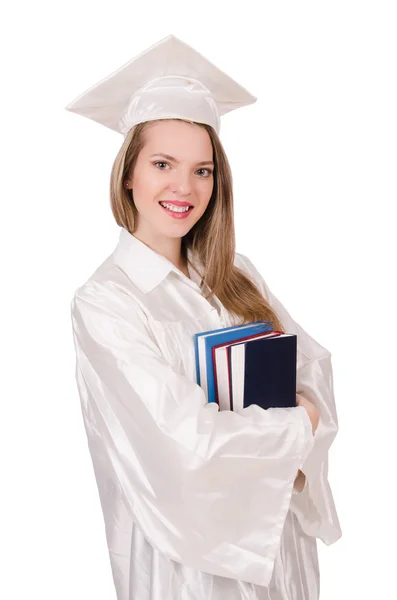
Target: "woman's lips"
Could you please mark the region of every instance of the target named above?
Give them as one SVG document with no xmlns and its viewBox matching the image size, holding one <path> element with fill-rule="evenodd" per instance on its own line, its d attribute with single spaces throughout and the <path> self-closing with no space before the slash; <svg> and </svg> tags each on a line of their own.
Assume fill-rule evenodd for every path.
<svg viewBox="0 0 397 600">
<path fill-rule="evenodd" d="M 163 200 L 165 201 L 160 201 L 164 203 L 170 204 L 181 207 L 182 206 L 192 206 L 191 203 L 185 201 L 167 200 Z"/>
<path fill-rule="evenodd" d="M 170 216 L 176 219 L 183 219 L 187 218 L 194 208 L 192 206 L 188 211 L 180 212 L 176 212 L 168 209 L 164 207 L 159 203 L 160 208 L 164 211 Z"/>
</svg>

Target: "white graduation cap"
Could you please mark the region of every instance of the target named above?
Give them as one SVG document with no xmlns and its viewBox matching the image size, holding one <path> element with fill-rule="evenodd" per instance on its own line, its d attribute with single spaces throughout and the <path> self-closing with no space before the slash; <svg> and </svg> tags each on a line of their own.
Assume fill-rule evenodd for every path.
<svg viewBox="0 0 397 600">
<path fill-rule="evenodd" d="M 70 111 L 80 114 L 126 136 L 132 126 L 145 121 L 168 118 L 177 118 L 209 124 L 219 133 L 220 127 L 220 116 L 238 108 L 254 103 L 257 99 L 238 83 L 218 68 L 193 48 L 173 35 L 169 35 L 150 47 L 80 95 L 65 108 Z"/>
</svg>

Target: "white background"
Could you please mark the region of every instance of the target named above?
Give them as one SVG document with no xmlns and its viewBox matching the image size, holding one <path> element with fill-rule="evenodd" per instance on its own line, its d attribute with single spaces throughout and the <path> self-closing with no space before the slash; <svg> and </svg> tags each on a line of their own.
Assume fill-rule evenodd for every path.
<svg viewBox="0 0 397 600">
<path fill-rule="evenodd" d="M 0 596 L 6 600 L 37 598 L 44 600 L 115 600 L 101 511 L 85 435 L 74 377 L 75 361 L 69 310 L 72 294 L 116 246 L 119 230 L 110 211 L 108 188 L 111 166 L 123 136 L 63 109 L 74 97 L 171 32 L 186 41 L 259 98 L 255 104 L 222 117 L 221 138 L 231 163 L 234 178 L 237 251 L 249 256 L 290 314 L 332 354 L 340 430 L 330 452 L 330 480 L 344 536 L 329 548 L 318 541 L 321 573 L 321 600 L 343 600 L 393 597 L 395 555 L 396 387 L 396 160 L 397 156 L 396 29 L 395 3 L 379 1 L 285 2 L 157 2 L 102 2 L 70 0 L 66 3 L 35 2 L 14 4 L 1 18 L 1 240 L 2 302 L 1 527 L 1 563 Z"/>
</svg>

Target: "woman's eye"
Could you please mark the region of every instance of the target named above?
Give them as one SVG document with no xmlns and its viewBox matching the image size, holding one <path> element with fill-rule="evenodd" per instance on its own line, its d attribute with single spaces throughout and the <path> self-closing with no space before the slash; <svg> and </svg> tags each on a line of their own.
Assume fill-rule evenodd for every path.
<svg viewBox="0 0 397 600">
<path fill-rule="evenodd" d="M 212 170 L 204 168 L 203 169 L 199 169 L 199 171 L 207 171 L 207 173 L 206 177 L 208 177 L 212 174 Z"/>
<path fill-rule="evenodd" d="M 154 163 L 154 165 L 164 165 L 168 164 L 168 163 L 161 161 L 157 161 L 159 162 Z"/>
</svg>

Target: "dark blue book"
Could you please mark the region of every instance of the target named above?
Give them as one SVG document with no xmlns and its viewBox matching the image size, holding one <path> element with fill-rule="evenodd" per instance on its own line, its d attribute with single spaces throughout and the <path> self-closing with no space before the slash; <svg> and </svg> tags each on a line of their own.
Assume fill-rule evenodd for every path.
<svg viewBox="0 0 397 600">
<path fill-rule="evenodd" d="M 296 407 L 296 401 L 297 336 L 293 334 L 283 333 L 279 335 L 255 338 L 245 342 L 230 344 L 224 349 L 227 354 L 227 373 L 217 367 L 217 378 L 227 377 L 229 381 L 231 410 L 239 410 L 255 403 L 264 409 L 272 407 Z"/>
</svg>

